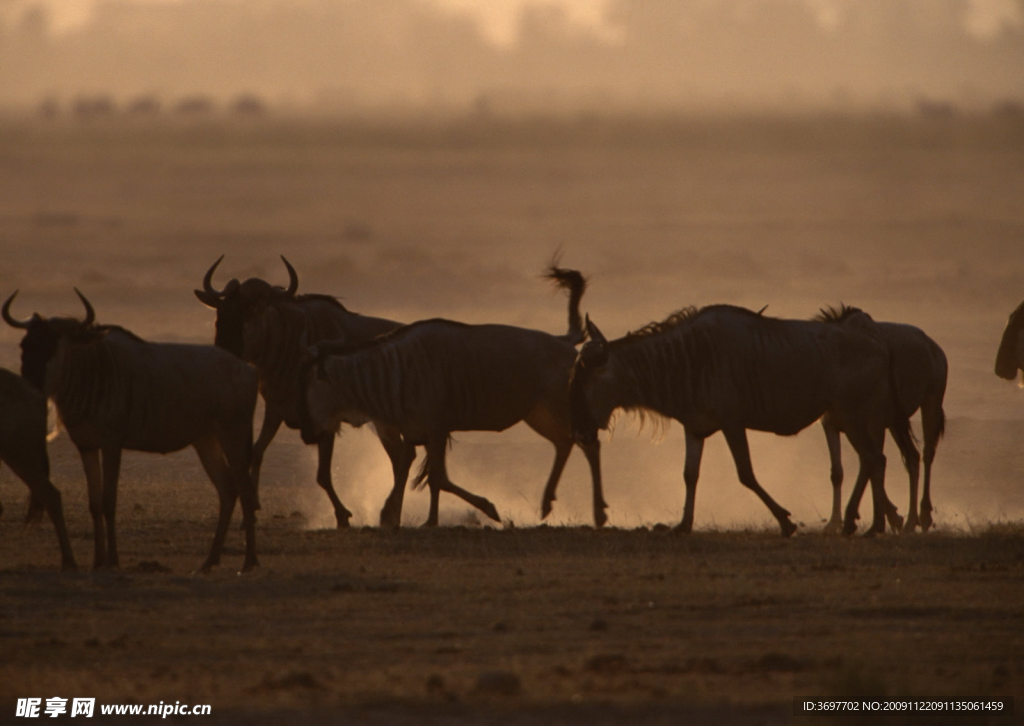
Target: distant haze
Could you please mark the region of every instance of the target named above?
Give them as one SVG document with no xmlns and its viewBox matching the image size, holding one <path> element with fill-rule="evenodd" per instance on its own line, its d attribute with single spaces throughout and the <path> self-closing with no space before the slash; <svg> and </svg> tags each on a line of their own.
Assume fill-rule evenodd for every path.
<svg viewBox="0 0 1024 726">
<path fill-rule="evenodd" d="M 190 95 L 208 95 L 215 104 L 248 92 L 275 106 L 346 113 L 393 109 L 488 113 L 591 112 L 650 110 L 861 110 L 906 108 L 923 101 L 977 111 L 1024 98 L 1024 0 L 410 0 L 0 0 L 0 105 L 30 108 L 47 98 L 64 105 L 81 96 L 108 96 L 118 106 L 147 95 L 166 105 Z"/>
</svg>

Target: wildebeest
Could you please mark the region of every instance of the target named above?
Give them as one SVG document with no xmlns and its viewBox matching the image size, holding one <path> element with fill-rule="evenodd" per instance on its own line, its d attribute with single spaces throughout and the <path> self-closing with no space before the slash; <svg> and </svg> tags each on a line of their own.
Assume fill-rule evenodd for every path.
<svg viewBox="0 0 1024 726">
<path fill-rule="evenodd" d="M 948 364 L 942 348 L 919 328 L 911 325 L 887 322 L 877 322 L 859 308 L 842 305 L 838 308 L 823 309 L 815 320 L 852 326 L 880 339 L 888 348 L 891 358 L 894 381 L 894 398 L 899 408 L 893 415 L 909 419 L 920 407 L 924 442 L 924 477 L 919 516 L 917 497 L 921 456 L 911 437 L 894 437 L 901 449 L 901 455 L 909 476 L 910 488 L 910 508 L 902 530 L 912 532 L 919 524 L 924 532 L 932 526 L 932 506 L 930 498 L 931 469 L 938 441 L 944 432 L 945 417 L 943 403 L 947 380 Z M 822 422 L 829 448 L 832 468 L 833 504 L 831 519 L 825 528 L 825 532 L 838 532 L 843 524 L 840 512 L 843 476 L 839 430 L 830 416 L 826 415 Z"/>
<path fill-rule="evenodd" d="M 122 448 L 165 454 L 192 445 L 219 495 L 219 518 L 211 551 L 200 569 L 205 572 L 218 563 L 236 499 L 241 498 L 246 534 L 245 571 L 257 565 L 254 535 L 254 495 L 248 473 L 252 442 L 252 421 L 257 393 L 257 372 L 230 354 L 213 346 L 150 343 L 119 326 L 94 325 L 95 313 L 89 301 L 76 290 L 87 312 L 84 320 L 63 317 L 45 318 L 37 314 L 24 321 L 11 317 L 10 307 L 17 290 L 3 304 L 2 315 L 7 324 L 26 331 L 21 343 L 22 375 L 54 401 L 66 432 L 80 453 L 88 484 L 90 512 L 94 522 L 95 568 L 118 565 L 115 526 L 116 499 Z"/>
<path fill-rule="evenodd" d="M 609 343 L 588 317 L 587 329 L 590 340 L 582 347 L 573 368 L 570 385 L 573 433 L 577 441 L 596 442 L 599 429 L 607 428 L 612 413 L 618 408 L 652 412 L 683 423 L 686 438 L 685 507 L 677 532 L 690 532 L 693 521 L 695 492 L 705 438 L 722 430 L 735 462 L 740 481 L 759 496 L 777 520 L 785 537 L 797 530 L 789 515 L 759 484 L 752 469 L 746 433 L 747 428 L 791 436 L 828 413 L 847 434 L 872 484 L 875 517 L 870 532 L 884 532 L 884 458 L 882 444 L 889 409 L 889 356 L 883 344 L 858 330 L 818 322 L 774 319 L 731 305 L 714 305 L 700 309 L 688 308 Z M 857 503 L 852 498 L 845 515 L 848 532 L 856 530 Z"/>
<path fill-rule="evenodd" d="M 1024 302 L 1022 302 L 1010 315 L 1000 343 L 995 363 L 995 372 L 997 376 L 1011 381 L 1016 379 L 1018 370 L 1024 370 Z"/>
<path fill-rule="evenodd" d="M 308 442 L 346 422 L 357 426 L 370 420 L 384 421 L 398 428 L 407 442 L 426 447 L 427 457 L 419 478 L 431 488 L 431 504 L 427 525 L 437 525 L 439 491 L 450 488 L 459 491 L 447 476 L 444 458 L 452 431 L 503 431 L 522 420 L 555 446 L 556 454 L 542 500 L 542 516 L 549 513 L 558 481 L 572 448 L 567 378 L 576 354 L 575 345 L 584 338 L 578 307 L 584 288 L 584 278 L 576 271 L 553 268 L 548 275 L 570 292 L 568 333 L 562 336 L 506 325 L 469 325 L 438 318 L 407 325 L 359 347 L 327 342 L 316 347 L 316 357 L 308 369 L 302 435 Z M 594 520 L 599 527 L 607 521 L 601 488 L 599 443 L 594 441 L 581 445 L 592 471 Z M 490 503 L 483 499 L 476 505 L 497 521 L 498 515 Z"/>
<path fill-rule="evenodd" d="M 299 371 L 308 347 L 325 340 L 360 343 L 398 327 L 400 323 L 385 319 L 357 314 L 348 310 L 334 297 L 316 294 L 296 295 L 299 282 L 294 267 L 282 256 L 289 275 L 289 287 L 272 286 L 258 277 L 240 283 L 234 278 L 218 291 L 212 285 L 212 276 L 222 260 L 222 255 L 209 269 L 203 279 L 203 289 L 194 291 L 201 302 L 217 310 L 215 344 L 254 365 L 259 375 L 260 389 L 265 401 L 265 411 L 261 430 L 253 449 L 251 472 L 254 487 L 258 493 L 260 469 L 264 453 L 282 423 L 293 429 L 299 429 L 300 388 Z M 352 513 L 342 504 L 333 487 L 331 469 L 335 431 L 326 431 L 314 441 L 318 447 L 317 483 L 325 490 L 334 508 L 338 528 L 347 527 Z M 405 445 L 397 431 L 383 423 L 374 427 L 392 463 L 396 491 L 404 487 L 416 449 Z M 381 524 L 398 525 L 397 515 L 386 506 L 381 515 Z"/>
<path fill-rule="evenodd" d="M 43 507 L 54 524 L 61 552 L 63 571 L 77 570 L 65 523 L 60 494 L 50 480 L 49 459 L 47 453 L 47 406 L 45 396 L 24 378 L 10 371 L 0 368 L 0 462 L 6 462 L 14 472 L 29 488 L 33 505 Z"/>
</svg>

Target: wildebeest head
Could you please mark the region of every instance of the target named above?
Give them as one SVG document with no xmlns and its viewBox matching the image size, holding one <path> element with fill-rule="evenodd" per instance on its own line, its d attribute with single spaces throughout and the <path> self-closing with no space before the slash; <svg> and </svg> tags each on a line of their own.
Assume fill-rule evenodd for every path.
<svg viewBox="0 0 1024 726">
<path fill-rule="evenodd" d="M 995 366 L 995 372 L 999 377 L 1009 380 L 1015 380 L 1018 371 L 1024 363 L 1024 301 L 1010 315 L 997 355 Z"/>
<path fill-rule="evenodd" d="M 595 384 L 605 371 L 608 360 L 608 341 L 587 315 L 586 328 L 589 339 L 581 348 L 578 354 L 570 376 L 570 399 L 572 430 L 574 441 L 585 444 L 592 443 L 597 440 L 598 430 L 607 427 L 613 408 L 600 400 L 602 396 L 596 395 Z"/>
<path fill-rule="evenodd" d="M 2 308 L 3 319 L 8 325 L 26 331 L 20 345 L 22 352 L 21 375 L 40 390 L 45 391 L 46 371 L 49 364 L 56 352 L 60 338 L 64 336 L 77 337 L 90 334 L 95 318 L 94 310 L 87 298 L 76 288 L 75 291 L 86 309 L 86 318 L 81 321 L 70 318 L 45 318 L 36 313 L 26 320 L 15 319 L 10 312 L 10 307 L 18 292 L 17 290 L 7 299 Z"/>
<path fill-rule="evenodd" d="M 220 292 L 212 286 L 212 277 L 217 267 L 223 259 L 223 254 L 209 269 L 203 279 L 203 289 L 194 291 L 199 301 L 217 310 L 215 344 L 241 358 L 245 358 L 245 326 L 262 316 L 275 296 L 294 297 L 298 287 L 298 278 L 294 269 L 282 254 L 281 258 L 289 273 L 289 285 L 287 289 L 271 285 L 260 278 L 252 278 L 241 283 L 236 279 L 230 280 Z"/>
</svg>

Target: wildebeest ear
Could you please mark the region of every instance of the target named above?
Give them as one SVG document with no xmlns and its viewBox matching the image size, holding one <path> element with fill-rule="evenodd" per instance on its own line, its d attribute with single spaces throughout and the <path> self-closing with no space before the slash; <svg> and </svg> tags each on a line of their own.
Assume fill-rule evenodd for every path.
<svg viewBox="0 0 1024 726">
<path fill-rule="evenodd" d="M 219 307 L 220 300 L 219 296 L 210 294 L 203 290 L 195 289 L 194 292 L 197 298 L 206 306 L 216 309 Z"/>
<path fill-rule="evenodd" d="M 586 322 L 586 328 L 589 338 L 593 341 L 603 345 L 607 345 L 607 340 L 605 337 L 597 327 L 590 319 L 588 313 L 585 318 Z"/>
</svg>

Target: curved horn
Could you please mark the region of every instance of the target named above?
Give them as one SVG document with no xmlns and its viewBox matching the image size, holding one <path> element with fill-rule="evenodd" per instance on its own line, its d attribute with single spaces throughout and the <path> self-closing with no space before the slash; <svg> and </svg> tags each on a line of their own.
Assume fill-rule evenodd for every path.
<svg viewBox="0 0 1024 726">
<path fill-rule="evenodd" d="M 587 314 L 585 318 L 586 324 L 586 329 L 591 340 L 603 345 L 607 345 L 607 340 L 605 337 L 593 322 L 589 318 L 589 314 Z"/>
<path fill-rule="evenodd" d="M 73 288 L 85 307 L 86 311 L 86 317 L 82 324 L 86 326 L 91 325 L 95 319 L 95 313 L 93 307 L 85 296 L 76 288 Z"/>
<path fill-rule="evenodd" d="M 289 286 L 286 292 L 289 296 L 294 296 L 297 291 L 299 283 L 297 274 L 293 267 L 285 257 L 281 254 L 281 258 L 289 273 Z"/>
<path fill-rule="evenodd" d="M 203 288 L 206 293 L 221 298 L 224 296 L 224 291 L 218 291 L 212 287 L 212 277 L 217 267 L 224 258 L 223 253 L 209 269 L 206 273 L 203 279 Z"/>
<path fill-rule="evenodd" d="M 4 304 L 2 308 L 2 316 L 5 322 L 12 327 L 22 329 L 27 329 L 29 326 L 30 318 L 23 321 L 13 318 L 10 313 L 10 306 L 19 291 L 15 290 L 9 297 Z"/>
</svg>

